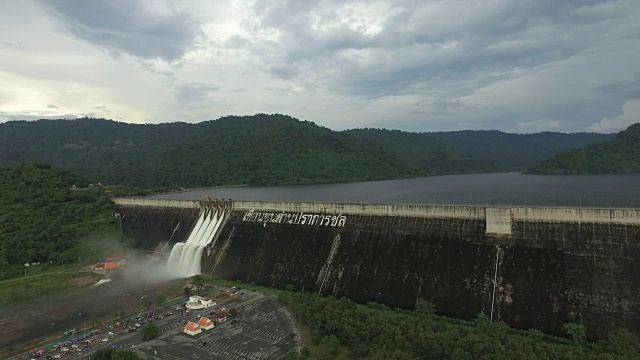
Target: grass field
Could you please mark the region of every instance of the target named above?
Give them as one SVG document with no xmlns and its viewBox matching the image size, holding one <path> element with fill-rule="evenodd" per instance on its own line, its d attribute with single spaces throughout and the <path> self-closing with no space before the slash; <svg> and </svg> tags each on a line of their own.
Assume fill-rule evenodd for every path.
<svg viewBox="0 0 640 360">
<path fill-rule="evenodd" d="M 30 276 L 10 279 L 8 280 L 0 281 L 0 305 L 5 305 L 20 301 L 42 296 L 51 295 L 76 287 L 70 283 L 70 280 L 88 277 L 92 283 L 98 281 L 101 275 L 91 272 L 83 271 L 77 269 L 58 270 Z"/>
</svg>

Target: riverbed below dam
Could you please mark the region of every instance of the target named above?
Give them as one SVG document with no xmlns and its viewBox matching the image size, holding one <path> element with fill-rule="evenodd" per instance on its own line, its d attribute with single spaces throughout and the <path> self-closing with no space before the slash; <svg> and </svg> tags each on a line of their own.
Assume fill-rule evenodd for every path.
<svg viewBox="0 0 640 360">
<path fill-rule="evenodd" d="M 227 201 L 223 204 L 228 211 L 220 228 L 202 253 L 201 264 L 202 273 L 277 288 L 290 284 L 300 290 L 347 297 L 363 303 L 372 301 L 384 303 L 392 307 L 412 308 L 419 297 L 433 302 L 440 314 L 469 320 L 482 311 L 517 328 L 536 328 L 549 333 L 560 333 L 562 325 L 569 322 L 584 324 L 591 339 L 603 338 L 612 329 L 622 327 L 638 331 L 640 288 L 635 265 L 640 255 L 640 210 L 629 208 L 587 208 L 512 206 L 368 204 L 247 201 Z M 205 203 L 194 201 L 139 198 L 115 200 L 121 214 L 124 233 L 135 238 L 140 247 L 150 251 L 185 240 Z M 181 230 L 179 235 L 175 229 L 179 222 Z"/>
</svg>

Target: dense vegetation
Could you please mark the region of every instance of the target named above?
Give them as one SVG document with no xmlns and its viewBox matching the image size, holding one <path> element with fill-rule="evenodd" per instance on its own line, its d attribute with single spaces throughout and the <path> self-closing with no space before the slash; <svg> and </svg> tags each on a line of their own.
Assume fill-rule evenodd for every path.
<svg viewBox="0 0 640 360">
<path fill-rule="evenodd" d="M 289 116 L 259 114 L 254 116 L 232 116 L 196 124 L 168 123 L 153 125 L 128 124 L 101 119 L 14 121 L 0 124 L 0 165 L 33 162 L 49 163 L 88 177 L 90 181 L 113 185 L 171 188 L 250 184 L 256 185 L 335 182 L 392 179 L 442 174 L 518 170 L 532 165 L 557 152 L 605 139 L 607 135 L 587 134 L 558 134 L 548 133 L 525 135 L 470 131 L 423 134 L 371 129 L 336 132 L 307 121 L 300 121 Z"/>
<path fill-rule="evenodd" d="M 485 161 L 499 171 L 519 171 L 534 165 L 558 153 L 572 149 L 586 146 L 594 142 L 612 139 L 614 134 L 579 133 L 571 134 L 548 132 L 532 134 L 516 134 L 497 131 L 476 131 L 466 130 L 460 131 L 430 133 L 433 137 L 442 141 L 454 149 L 463 153 L 470 154 Z"/>
<path fill-rule="evenodd" d="M 536 330 L 515 330 L 502 323 L 490 322 L 486 315 L 480 314 L 474 322 L 437 317 L 432 303 L 419 300 L 415 311 L 390 310 L 385 305 L 372 303 L 365 307 L 345 298 L 338 300 L 332 297 L 323 297 L 315 294 L 282 292 L 279 297 L 310 330 L 311 342 L 301 355 L 289 354 L 287 359 L 334 359 L 338 358 L 361 359 L 409 360 L 416 359 L 468 359 L 497 360 L 520 359 L 551 359 L 555 360 L 570 359 L 635 359 L 640 348 L 640 339 L 636 335 L 620 328 L 610 335 L 609 341 L 592 344 L 584 341 L 584 326 L 569 323 L 565 328 L 568 339 L 546 335 Z"/>
<path fill-rule="evenodd" d="M 593 174 L 616 173 L 640 173 L 640 122 L 619 133 L 613 140 L 594 143 L 583 148 L 573 150 L 559 154 L 527 170 L 526 173 L 537 174 Z"/>
<path fill-rule="evenodd" d="M 375 129 L 358 129 L 346 131 L 349 134 L 364 139 L 383 147 L 397 158 L 414 173 L 423 176 L 443 174 L 479 173 L 494 171 L 498 168 L 489 165 L 479 158 L 475 158 L 455 150 L 431 134 L 425 133 L 412 133 L 395 130 Z"/>
<path fill-rule="evenodd" d="M 120 232 L 118 220 L 112 217 L 113 206 L 104 190 L 99 188 L 87 190 L 71 190 L 70 185 L 87 183 L 87 180 L 64 170 L 41 164 L 24 164 L 17 166 L 0 168 L 0 272 L 3 278 L 9 277 L 14 271 L 22 275 L 25 263 L 42 263 L 34 267 L 40 268 L 83 261 L 95 261 L 126 243 Z"/>
<path fill-rule="evenodd" d="M 99 350 L 94 354 L 92 355 L 91 359 L 96 360 L 137 360 L 141 359 L 136 353 L 130 350 L 104 348 Z"/>
<path fill-rule="evenodd" d="M 210 186 L 225 184 L 260 184 L 332 182 L 385 179 L 415 176 L 403 164 L 378 147 L 362 140 L 283 115 L 257 115 L 248 117 L 228 117 L 196 124 L 176 123 L 153 125 L 136 125 L 96 119 L 21 121 L 0 124 L 0 153 L 7 154 L 6 162 L 37 161 L 55 164 L 87 176 L 95 182 L 123 185 L 187 187 Z"/>
</svg>

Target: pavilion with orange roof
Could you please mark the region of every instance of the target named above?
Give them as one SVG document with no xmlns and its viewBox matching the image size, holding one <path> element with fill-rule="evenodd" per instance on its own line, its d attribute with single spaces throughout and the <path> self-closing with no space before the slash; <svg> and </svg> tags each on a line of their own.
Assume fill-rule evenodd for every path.
<svg viewBox="0 0 640 360">
<path fill-rule="evenodd" d="M 183 332 L 189 335 L 194 336 L 201 333 L 202 331 L 201 327 L 197 324 L 190 321 L 184 326 Z"/>
<path fill-rule="evenodd" d="M 212 322 L 208 317 L 201 317 L 199 320 L 198 324 L 202 330 L 209 330 L 215 327 L 213 320 Z"/>
</svg>

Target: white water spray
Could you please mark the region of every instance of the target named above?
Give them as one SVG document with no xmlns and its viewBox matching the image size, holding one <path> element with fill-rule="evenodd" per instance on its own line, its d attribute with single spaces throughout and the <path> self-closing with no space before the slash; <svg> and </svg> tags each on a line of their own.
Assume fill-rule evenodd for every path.
<svg viewBox="0 0 640 360">
<path fill-rule="evenodd" d="M 188 277 L 194 275 L 199 274 L 201 269 L 201 259 L 204 248 L 210 243 L 220 227 L 224 219 L 225 210 L 210 210 L 204 209 L 201 214 L 196 224 L 189 235 L 185 243 L 176 243 L 172 249 L 167 262 L 167 266 L 169 270 L 182 277 Z"/>
</svg>

